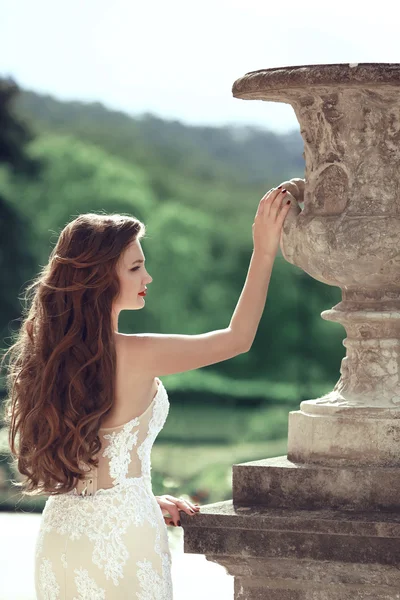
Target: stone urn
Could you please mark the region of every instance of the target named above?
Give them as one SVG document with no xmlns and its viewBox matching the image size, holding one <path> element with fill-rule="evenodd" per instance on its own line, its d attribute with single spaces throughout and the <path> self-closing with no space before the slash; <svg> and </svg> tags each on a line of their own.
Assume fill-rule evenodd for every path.
<svg viewBox="0 0 400 600">
<path fill-rule="evenodd" d="M 299 121 L 304 144 L 305 180 L 285 182 L 285 186 L 299 202 L 304 202 L 303 210 L 294 202 L 285 224 L 280 245 L 284 257 L 319 281 L 342 288 L 342 302 L 321 314 L 323 318 L 341 323 L 348 334 L 344 342 L 347 352 L 341 366 L 341 376 L 333 391 L 322 398 L 301 402 L 300 411 L 290 414 L 288 438 L 288 459 L 335 464 L 339 462 L 370 465 L 400 465 L 400 110 L 400 65 L 371 63 L 299 66 L 251 72 L 235 82 L 232 92 L 236 98 L 282 101 L 291 104 Z"/>
<path fill-rule="evenodd" d="M 340 367 L 341 377 L 332 391 L 321 398 L 302 401 L 299 410 L 289 413 L 288 455 L 232 465 L 232 499 L 204 507 L 193 519 L 181 513 L 185 552 L 200 553 L 224 566 L 235 579 L 235 597 L 239 600 L 392 600 L 400 598 L 400 270 L 400 64 L 361 63 L 283 67 L 250 72 L 233 83 L 234 98 L 291 103 L 297 117 L 304 142 L 305 178 L 283 182 L 293 200 L 280 237 L 283 257 L 319 281 L 342 288 L 342 302 L 321 314 L 323 318 L 344 325 L 346 354 Z"/>
</svg>

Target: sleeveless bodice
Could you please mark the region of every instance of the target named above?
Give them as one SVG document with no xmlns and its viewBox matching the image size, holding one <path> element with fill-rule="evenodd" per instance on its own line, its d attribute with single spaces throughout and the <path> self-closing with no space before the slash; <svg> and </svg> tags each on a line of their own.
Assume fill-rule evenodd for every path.
<svg viewBox="0 0 400 600">
<path fill-rule="evenodd" d="M 93 496 L 100 490 L 104 490 L 123 485 L 133 479 L 142 479 L 151 484 L 151 451 L 155 440 L 165 423 L 169 410 L 169 402 L 166 390 L 160 379 L 156 378 L 158 382 L 158 390 L 151 403 L 144 413 L 119 426 L 99 429 L 99 435 L 102 446 L 97 456 L 99 463 L 97 468 L 81 464 L 82 469 L 86 471 L 85 480 L 79 480 L 70 494 L 83 496 Z"/>
</svg>

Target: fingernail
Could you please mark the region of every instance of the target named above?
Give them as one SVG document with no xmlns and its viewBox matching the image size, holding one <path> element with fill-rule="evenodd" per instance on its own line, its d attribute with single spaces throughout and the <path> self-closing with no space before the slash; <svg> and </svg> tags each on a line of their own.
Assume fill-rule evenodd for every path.
<svg viewBox="0 0 400 600">
<path fill-rule="evenodd" d="M 181 522 L 179 521 L 177 522 L 178 526 L 181 526 Z"/>
<path fill-rule="evenodd" d="M 291 203 L 290 201 L 291 200 L 287 201 L 286 205 L 287 203 L 287 205 Z"/>
<path fill-rule="evenodd" d="M 280 186 L 276 189 L 281 189 L 283 187 L 281 186 Z"/>
<path fill-rule="evenodd" d="M 286 191 L 288 190 L 284 189 L 283 188 L 282 193 L 286 193 Z"/>
</svg>

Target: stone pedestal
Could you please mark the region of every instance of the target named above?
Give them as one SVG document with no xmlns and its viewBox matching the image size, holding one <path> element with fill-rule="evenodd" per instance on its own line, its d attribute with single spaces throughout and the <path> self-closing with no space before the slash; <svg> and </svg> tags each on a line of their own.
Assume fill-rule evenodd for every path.
<svg viewBox="0 0 400 600">
<path fill-rule="evenodd" d="M 207 506 L 193 518 L 181 513 L 186 552 L 200 553 L 224 566 L 235 579 L 235 598 L 243 600 L 394 600 L 400 597 L 400 250 L 400 64 L 367 63 L 286 67 L 251 72 L 235 82 L 232 92 L 236 98 L 280 101 L 292 104 L 300 124 L 306 165 L 305 181 L 296 179 L 284 183 L 291 195 L 292 205 L 282 231 L 281 244 L 283 256 L 318 280 L 342 288 L 342 302 L 321 314 L 323 318 L 341 323 L 348 334 L 344 342 L 347 352 L 341 366 L 341 376 L 333 391 L 322 398 L 301 402 L 300 409 L 289 414 L 288 456 L 233 466 L 233 500 Z"/>
</svg>

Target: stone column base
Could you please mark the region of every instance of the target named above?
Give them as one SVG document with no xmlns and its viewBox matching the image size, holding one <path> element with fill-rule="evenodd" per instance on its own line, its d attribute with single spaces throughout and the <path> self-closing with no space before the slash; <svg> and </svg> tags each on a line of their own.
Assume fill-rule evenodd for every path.
<svg viewBox="0 0 400 600">
<path fill-rule="evenodd" d="M 235 504 L 258 505 L 269 507 L 300 509 L 345 509 L 363 511 L 400 511 L 400 468 L 390 467 L 379 467 L 331 466 L 293 462 L 285 456 L 278 457 L 234 465 L 232 469 L 232 491 Z"/>
<path fill-rule="evenodd" d="M 293 461 L 302 462 L 310 462 L 336 466 L 343 464 L 358 466 L 396 466 L 400 468 L 400 408 L 342 407 L 335 403 L 329 405 L 326 398 L 318 400 L 303 401 L 300 406 L 301 410 L 289 412 L 288 441 L 288 458 Z M 336 397 L 332 391 L 332 397 Z"/>
</svg>

